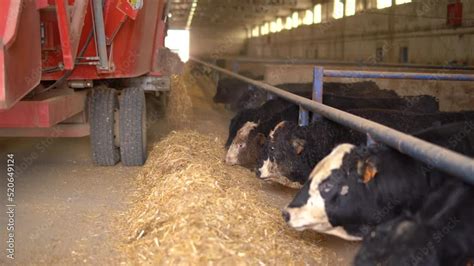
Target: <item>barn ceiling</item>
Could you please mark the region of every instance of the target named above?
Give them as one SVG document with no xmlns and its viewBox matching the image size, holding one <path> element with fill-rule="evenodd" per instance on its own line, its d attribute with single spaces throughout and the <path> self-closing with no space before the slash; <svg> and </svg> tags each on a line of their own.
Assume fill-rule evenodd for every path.
<svg viewBox="0 0 474 266">
<path fill-rule="evenodd" d="M 233 28 L 237 27 L 244 28 L 262 24 L 266 21 L 274 20 L 278 16 L 287 16 L 296 10 L 304 10 L 312 7 L 314 0 L 171 0 L 170 13 L 171 13 L 170 24 L 170 28 L 186 28 L 194 1 L 195 9 L 192 21 L 191 27 Z"/>
</svg>

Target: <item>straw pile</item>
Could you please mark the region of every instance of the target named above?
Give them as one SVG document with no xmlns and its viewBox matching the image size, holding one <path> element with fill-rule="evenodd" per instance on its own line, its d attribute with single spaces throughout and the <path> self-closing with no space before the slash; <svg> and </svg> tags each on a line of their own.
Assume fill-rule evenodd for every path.
<svg viewBox="0 0 474 266">
<path fill-rule="evenodd" d="M 192 101 L 188 93 L 187 84 L 185 80 L 179 76 L 174 75 L 171 79 L 171 88 L 168 103 L 166 107 L 166 118 L 170 125 L 175 128 L 188 128 L 190 121 L 190 116 L 192 108 Z"/>
<path fill-rule="evenodd" d="M 295 232 L 285 225 L 278 210 L 267 205 L 261 197 L 260 184 L 253 174 L 244 169 L 226 166 L 222 162 L 223 154 L 222 143 L 216 138 L 186 130 L 173 132 L 154 147 L 145 166 L 135 182 L 139 187 L 132 205 L 132 209 L 120 215 L 121 231 L 127 233 L 127 238 L 121 247 L 127 256 L 126 264 L 170 264 L 187 265 L 191 264 L 242 265 L 247 264 L 276 265 L 320 264 L 321 249 L 318 245 L 319 239 L 316 234 L 309 232 Z"/>
</svg>

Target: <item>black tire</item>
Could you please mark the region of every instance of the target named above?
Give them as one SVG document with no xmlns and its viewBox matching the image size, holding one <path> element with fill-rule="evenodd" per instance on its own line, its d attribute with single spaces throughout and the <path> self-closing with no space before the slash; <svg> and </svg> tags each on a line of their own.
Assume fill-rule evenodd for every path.
<svg viewBox="0 0 474 266">
<path fill-rule="evenodd" d="M 89 109 L 90 134 L 92 157 L 94 164 L 101 166 L 112 166 L 118 163 L 120 159 L 119 147 L 115 146 L 115 136 L 114 132 L 115 120 L 114 113 L 118 108 L 118 101 L 116 91 L 104 86 L 92 90 L 91 94 L 89 96 L 88 111 Z"/>
<path fill-rule="evenodd" d="M 147 142 L 146 133 L 146 104 L 144 91 L 138 88 L 128 88 L 123 90 L 120 100 L 120 150 L 122 162 L 125 166 L 140 166 L 145 163 L 147 156 L 147 151 L 146 146 Z"/>
</svg>

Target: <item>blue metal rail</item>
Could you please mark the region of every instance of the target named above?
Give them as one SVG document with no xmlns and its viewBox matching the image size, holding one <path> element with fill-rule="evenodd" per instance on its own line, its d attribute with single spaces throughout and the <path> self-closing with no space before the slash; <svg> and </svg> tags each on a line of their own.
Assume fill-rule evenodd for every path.
<svg viewBox="0 0 474 266">
<path fill-rule="evenodd" d="M 254 85 L 276 95 L 299 105 L 306 110 L 312 111 L 340 124 L 364 133 L 368 133 L 378 141 L 380 141 L 393 148 L 414 158 L 443 171 L 463 179 L 467 182 L 474 184 L 474 160 L 470 158 L 452 151 L 419 139 L 385 126 L 320 103 L 288 92 L 265 83 L 251 79 L 197 59 L 193 58 L 190 59 L 227 75 L 241 80 Z M 318 77 L 321 77 L 319 72 Z"/>
<path fill-rule="evenodd" d="M 358 71 L 336 70 L 324 70 L 324 76 L 329 77 L 354 78 L 369 78 L 392 79 L 401 79 L 424 80 L 452 81 L 474 81 L 474 74 L 450 74 L 428 73 L 415 73 L 399 72 L 395 72 L 367 71 Z"/>
</svg>

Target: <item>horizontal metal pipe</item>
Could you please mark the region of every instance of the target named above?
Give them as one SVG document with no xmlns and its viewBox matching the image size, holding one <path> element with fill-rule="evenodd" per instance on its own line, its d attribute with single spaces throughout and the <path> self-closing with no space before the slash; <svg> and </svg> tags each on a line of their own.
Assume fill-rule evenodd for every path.
<svg viewBox="0 0 474 266">
<path fill-rule="evenodd" d="M 371 67 L 377 67 L 398 68 L 421 69 L 427 69 L 450 70 L 474 70 L 474 66 L 470 66 L 432 65 L 410 64 L 392 64 L 384 63 L 362 62 L 354 62 L 344 61 L 312 59 L 303 59 L 281 58 L 262 58 L 240 57 L 223 57 L 222 59 L 247 63 L 277 64 L 301 64 L 324 65 L 333 65 L 348 66 Z"/>
<path fill-rule="evenodd" d="M 474 81 L 474 74 L 448 74 L 426 73 L 418 73 L 396 72 L 391 72 L 369 71 L 358 71 L 336 70 L 324 70 L 324 76 L 329 77 L 352 78 L 371 78 L 394 79 L 402 79 L 425 80 L 434 80 L 457 81 Z"/>
<path fill-rule="evenodd" d="M 411 136 L 374 122 L 348 113 L 285 91 L 265 83 L 247 78 L 227 70 L 194 58 L 190 60 L 200 63 L 225 74 L 247 82 L 290 101 L 303 107 L 307 110 L 318 113 L 331 120 L 343 125 L 364 133 L 368 133 L 378 141 L 380 141 L 397 150 L 443 171 L 461 178 L 467 182 L 474 184 L 474 160 L 470 158 L 449 150 Z"/>
</svg>

